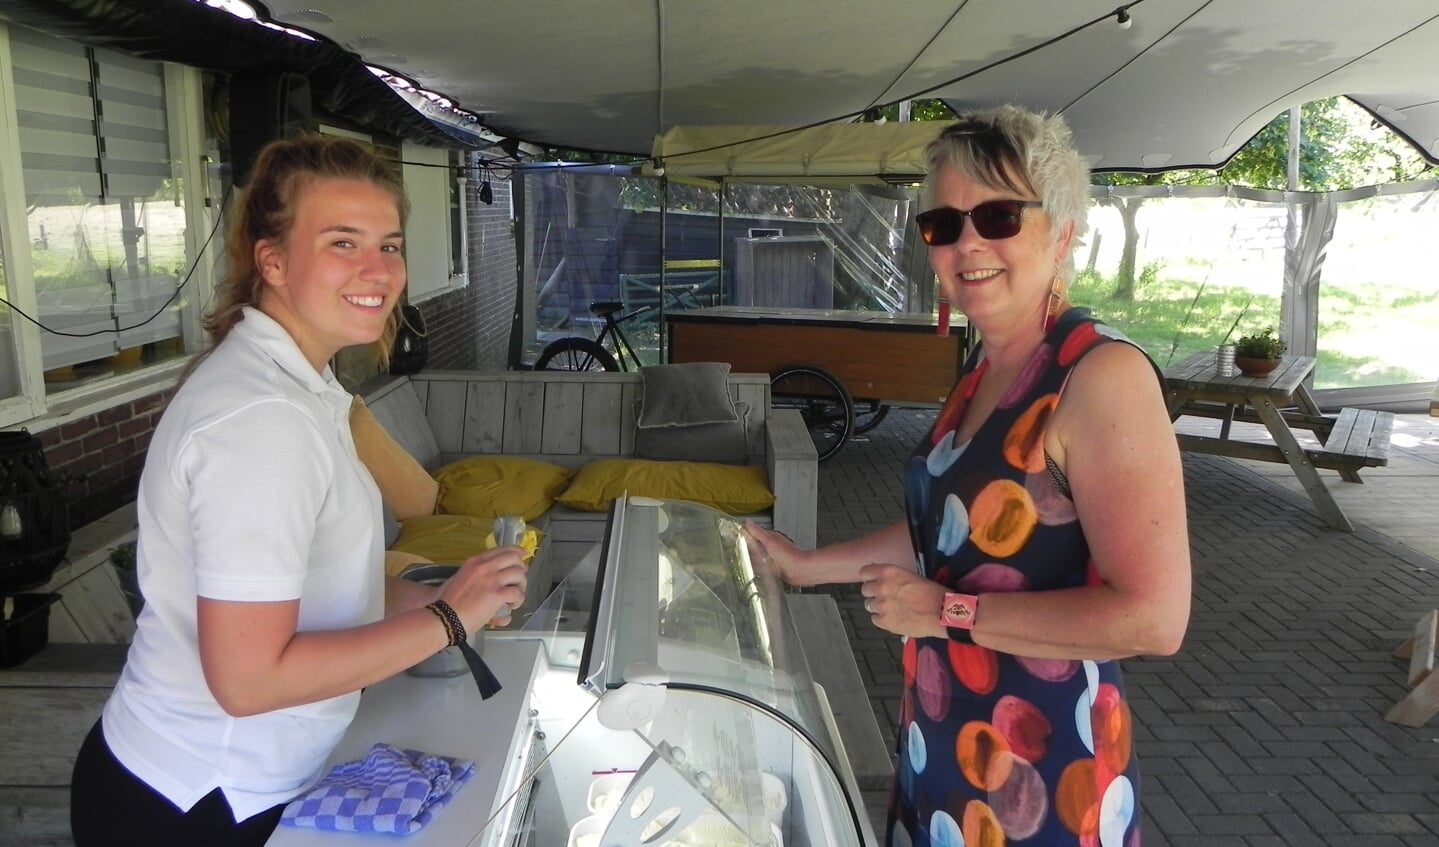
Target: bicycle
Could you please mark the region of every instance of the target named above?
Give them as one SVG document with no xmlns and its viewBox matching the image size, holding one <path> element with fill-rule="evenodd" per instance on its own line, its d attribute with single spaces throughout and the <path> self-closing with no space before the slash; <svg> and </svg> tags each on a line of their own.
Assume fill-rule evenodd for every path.
<svg viewBox="0 0 1439 847">
<path fill-rule="evenodd" d="M 615 372 L 629 369 L 629 359 L 636 370 L 642 365 L 639 356 L 619 325 L 624 322 L 655 309 L 655 305 L 642 305 L 616 318 L 616 314 L 624 309 L 623 303 L 606 301 L 591 303 L 589 312 L 604 320 L 604 326 L 596 340 L 581 336 L 568 336 L 553 341 L 544 348 L 533 366 L 534 370 L 597 371 Z M 613 337 L 614 355 L 604 345 L 605 339 Z"/>
</svg>

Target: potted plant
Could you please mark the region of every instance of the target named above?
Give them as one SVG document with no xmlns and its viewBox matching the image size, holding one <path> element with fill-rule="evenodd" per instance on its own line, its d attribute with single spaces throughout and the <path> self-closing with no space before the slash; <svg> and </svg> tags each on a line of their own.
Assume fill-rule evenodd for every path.
<svg viewBox="0 0 1439 847">
<path fill-rule="evenodd" d="M 1244 375 L 1253 377 L 1266 375 L 1276 367 L 1287 348 L 1287 343 L 1274 335 L 1274 328 L 1271 326 L 1258 333 L 1242 335 L 1235 343 L 1235 364 Z"/>
</svg>

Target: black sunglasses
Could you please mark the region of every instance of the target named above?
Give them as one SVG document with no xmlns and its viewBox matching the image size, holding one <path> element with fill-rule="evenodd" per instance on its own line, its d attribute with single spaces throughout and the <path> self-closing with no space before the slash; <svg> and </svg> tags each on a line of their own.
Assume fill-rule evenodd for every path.
<svg viewBox="0 0 1439 847">
<path fill-rule="evenodd" d="M 989 240 L 1007 239 L 1020 233 L 1022 222 L 1022 209 L 1027 208 L 1041 208 L 1043 204 L 1038 201 L 999 199 L 980 203 L 968 211 L 947 207 L 940 207 L 918 214 L 915 219 L 921 236 L 926 244 L 932 246 L 945 246 L 959 241 L 965 217 L 970 218 L 977 233 L 982 237 Z"/>
</svg>

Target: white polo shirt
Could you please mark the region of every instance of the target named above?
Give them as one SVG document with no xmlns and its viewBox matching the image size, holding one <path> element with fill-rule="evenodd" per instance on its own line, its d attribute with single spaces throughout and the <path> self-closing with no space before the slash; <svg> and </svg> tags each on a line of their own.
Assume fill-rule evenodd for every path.
<svg viewBox="0 0 1439 847">
<path fill-rule="evenodd" d="M 328 370 L 317 374 L 282 326 L 257 310 L 246 308 L 243 319 L 180 388 L 155 431 L 141 479 L 138 503 L 138 577 L 146 603 L 121 678 L 103 712 L 104 735 L 115 756 L 133 773 L 184 810 L 220 786 L 239 821 L 293 797 L 319 776 L 324 762 L 354 716 L 360 693 L 243 718 L 230 717 L 216 702 L 203 677 L 197 645 L 196 596 L 232 601 L 300 600 L 298 628 L 302 631 L 348 628 L 380 620 L 383 615 L 382 523 L 379 490 L 357 457 L 348 423 L 351 398 Z"/>
</svg>

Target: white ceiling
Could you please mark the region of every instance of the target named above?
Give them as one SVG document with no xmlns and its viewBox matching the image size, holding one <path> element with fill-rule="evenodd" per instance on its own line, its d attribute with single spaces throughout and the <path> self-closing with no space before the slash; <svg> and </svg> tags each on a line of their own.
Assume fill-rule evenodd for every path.
<svg viewBox="0 0 1439 847">
<path fill-rule="evenodd" d="M 1142 0 L 1129 4 L 1130 28 L 1115 23 L 1116 0 L 726 0 L 720 4 L 675 0 L 271 0 L 266 4 L 274 20 L 304 27 L 457 101 L 497 133 L 543 144 L 645 155 L 655 135 L 679 124 L 804 124 L 834 119 L 925 92 L 963 106 L 1014 102 L 1065 114 L 1095 168 L 1158 169 L 1223 162 L 1274 116 L 1291 106 L 1335 95 L 1349 95 L 1439 162 L 1439 5 L 1432 0 L 1387 0 L 1379 5 L 1337 0 Z"/>
</svg>

